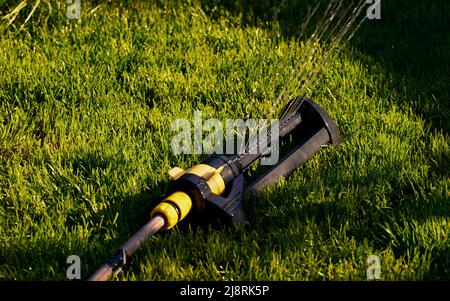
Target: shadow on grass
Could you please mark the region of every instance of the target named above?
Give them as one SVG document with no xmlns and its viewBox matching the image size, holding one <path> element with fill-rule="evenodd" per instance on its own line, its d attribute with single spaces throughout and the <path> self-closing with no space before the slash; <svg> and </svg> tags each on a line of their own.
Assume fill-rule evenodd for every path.
<svg viewBox="0 0 450 301">
<path fill-rule="evenodd" d="M 444 224 L 435 223 L 443 218 L 450 218 L 449 204 L 442 196 L 434 198 L 424 202 L 420 200 L 408 199 L 389 208 L 379 208 L 376 203 L 368 203 L 363 199 L 348 203 L 343 200 L 335 199 L 325 202 L 304 202 L 300 205 L 292 201 L 291 194 L 288 189 L 281 189 L 265 194 L 262 200 L 253 200 L 247 204 L 249 222 L 246 229 L 252 239 L 262 246 L 257 250 L 263 254 L 270 254 L 273 250 L 284 255 L 293 252 L 302 252 L 306 246 L 304 241 L 314 240 L 317 245 L 311 247 L 317 256 L 327 256 L 330 261 L 337 262 L 349 259 L 354 260 L 349 244 L 350 238 L 355 240 L 359 246 L 369 245 L 376 252 L 383 252 L 391 248 L 396 259 L 403 260 L 408 264 L 418 264 L 417 261 L 424 261 L 423 270 L 413 274 L 414 279 L 431 280 L 447 280 L 450 272 L 449 267 L 450 260 L 448 246 L 445 240 L 436 240 L 429 230 Z M 309 192 L 305 190 L 296 195 L 301 199 L 306 199 Z M 399 198 L 396 192 L 384 197 L 395 200 Z M 317 235 L 312 238 L 311 225 Z M 240 231 L 234 234 L 239 240 Z M 330 252 L 337 248 L 341 252 Z M 403 227 L 407 227 L 407 231 L 403 232 Z M 276 203 L 277 210 L 272 207 Z"/>
<path fill-rule="evenodd" d="M 136 194 L 123 195 L 100 201 L 108 203 L 100 210 L 93 210 L 88 200 L 72 181 L 68 181 L 64 174 L 56 173 L 51 176 L 54 184 L 66 195 L 74 197 L 72 201 L 75 205 L 68 209 L 65 218 L 65 230 L 59 235 L 52 235 L 43 240 L 29 236 L 18 243 L 1 247 L 0 252 L 0 266 L 2 271 L 1 276 L 12 280 L 14 276 L 8 275 L 21 275 L 18 280 L 41 279 L 66 280 L 66 269 L 70 266 L 66 262 L 68 255 L 77 255 L 81 258 L 82 279 L 85 279 L 103 263 L 107 261 L 110 256 L 144 224 L 148 221 L 149 213 L 158 201 L 165 187 L 165 183 L 156 182 L 150 178 L 143 180 L 147 185 L 146 189 Z M 109 168 L 118 168 L 126 163 L 120 156 L 109 156 L 96 152 L 81 152 L 72 158 L 63 161 L 64 169 L 72 169 L 72 174 L 84 180 L 78 182 L 94 183 L 94 175 Z M 104 177 L 101 184 L 110 187 L 113 183 L 108 177 Z M 47 225 L 44 220 L 40 233 L 45 233 Z M 55 229 L 49 229 L 50 233 Z"/>
<path fill-rule="evenodd" d="M 448 17 L 450 13 L 450 3 L 446 1 L 402 1 L 383 3 L 381 20 L 367 21 L 353 41 L 353 45 L 365 55 L 370 57 L 377 63 L 381 64 L 387 74 L 393 78 L 397 92 L 401 95 L 400 104 L 405 104 L 411 106 L 416 114 L 424 118 L 426 122 L 430 123 L 432 128 L 441 129 L 447 134 L 449 133 L 450 119 L 449 103 L 450 99 L 450 32 L 448 28 Z M 372 60 L 365 59 L 369 65 Z M 364 60 L 364 56 L 357 59 Z"/>
</svg>

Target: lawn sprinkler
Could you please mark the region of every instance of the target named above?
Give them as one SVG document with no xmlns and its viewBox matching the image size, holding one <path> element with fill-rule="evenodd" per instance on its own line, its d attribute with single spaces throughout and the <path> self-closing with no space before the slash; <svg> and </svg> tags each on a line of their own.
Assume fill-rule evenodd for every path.
<svg viewBox="0 0 450 301">
<path fill-rule="evenodd" d="M 166 195 L 159 204 L 155 206 L 150 215 L 150 221 L 146 224 L 133 236 L 103 265 L 88 279 L 92 281 L 105 281 L 121 271 L 129 259 L 148 238 L 159 231 L 171 229 L 180 222 L 199 220 L 206 222 L 218 221 L 225 224 L 238 224 L 245 220 L 243 202 L 255 198 L 264 186 L 275 183 L 295 170 L 315 154 L 322 146 L 330 144 L 336 145 L 340 143 L 338 127 L 328 114 L 311 100 L 303 97 L 297 97 L 288 102 L 282 111 L 280 117 L 278 135 L 271 135 L 271 131 L 267 131 L 267 147 L 275 143 L 287 149 L 280 149 L 285 155 L 280 158 L 277 163 L 271 166 L 251 183 L 246 184 L 245 178 L 246 172 L 252 164 L 266 154 L 267 149 L 257 147 L 255 152 L 254 146 L 251 142 L 242 154 L 224 155 L 212 155 L 200 163 L 186 170 L 176 167 L 169 171 L 171 182 Z"/>
</svg>

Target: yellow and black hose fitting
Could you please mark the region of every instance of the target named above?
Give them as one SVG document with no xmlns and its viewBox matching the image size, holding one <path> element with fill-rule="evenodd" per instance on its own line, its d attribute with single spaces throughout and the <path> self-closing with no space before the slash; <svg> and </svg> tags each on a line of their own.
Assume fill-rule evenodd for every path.
<svg viewBox="0 0 450 301">
<path fill-rule="evenodd" d="M 165 220 L 165 225 L 164 229 L 170 229 L 174 227 L 177 223 L 184 219 L 191 210 L 192 206 L 192 201 L 188 194 L 184 192 L 180 191 L 176 191 L 167 197 L 151 211 L 151 218 L 153 218 L 157 213 L 163 216 Z"/>
</svg>

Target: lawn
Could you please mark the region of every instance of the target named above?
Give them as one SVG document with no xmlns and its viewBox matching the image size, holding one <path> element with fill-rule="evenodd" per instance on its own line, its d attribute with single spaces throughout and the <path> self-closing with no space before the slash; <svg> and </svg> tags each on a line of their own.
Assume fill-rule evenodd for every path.
<svg viewBox="0 0 450 301">
<path fill-rule="evenodd" d="M 380 256 L 382 280 L 450 280 L 450 104 L 450 34 L 447 26 L 450 5 L 443 1 L 382 1 L 382 20 L 366 20 L 351 41 L 343 43 L 325 60 L 311 87 L 301 89 L 303 80 L 312 72 L 311 57 L 326 57 L 326 44 L 309 43 L 299 30 L 307 7 L 299 1 L 257 1 L 228 3 L 212 1 L 165 2 L 161 1 L 112 3 L 105 1 L 82 1 L 81 20 L 67 19 L 65 1 L 42 1 L 31 18 L 23 24 L 35 1 L 25 1 L 27 5 L 9 28 L 3 18 L 0 35 L 0 280 L 66 280 L 67 256 L 75 254 L 81 258 L 82 279 L 86 279 L 101 264 L 148 219 L 151 201 L 163 195 L 168 185 L 167 171 L 173 166 L 190 167 L 206 155 L 175 155 L 171 149 L 171 123 L 178 118 L 193 119 L 195 110 L 200 110 L 205 118 L 260 118 L 274 115 L 273 105 L 281 91 L 285 90 L 284 103 L 290 96 L 302 93 L 319 103 L 339 125 L 342 143 L 340 147 L 326 147 L 288 178 L 269 188 L 257 199 L 247 203 L 248 222 L 235 228 L 179 228 L 155 236 L 134 256 L 129 268 L 116 279 L 125 280 L 365 280 L 369 255 Z M 5 1 L 0 7 L 0 14 L 5 17 L 20 1 Z"/>
</svg>

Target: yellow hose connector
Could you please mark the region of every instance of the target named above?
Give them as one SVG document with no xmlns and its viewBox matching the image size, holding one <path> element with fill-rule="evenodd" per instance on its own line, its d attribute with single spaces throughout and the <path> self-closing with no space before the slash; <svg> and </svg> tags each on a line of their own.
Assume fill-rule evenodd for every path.
<svg viewBox="0 0 450 301">
<path fill-rule="evenodd" d="M 193 203 L 189 195 L 181 191 L 177 191 L 168 196 L 159 204 L 155 207 L 151 213 L 151 219 L 157 214 L 163 215 L 165 221 L 165 225 L 164 229 L 171 229 L 180 221 L 185 218 L 187 214 L 192 210 Z M 168 174 L 170 179 L 174 181 L 176 180 L 186 173 L 190 174 L 194 174 L 205 179 L 208 186 L 214 194 L 221 195 L 225 190 L 225 183 L 221 175 L 221 171 L 225 168 L 222 166 L 217 169 L 206 164 L 199 164 L 185 171 L 186 170 L 176 167 L 170 170 Z"/>
<path fill-rule="evenodd" d="M 178 222 L 185 218 L 187 214 L 191 211 L 192 207 L 192 201 L 188 194 L 178 191 L 173 193 L 166 198 L 152 210 L 151 215 L 152 219 L 156 214 L 160 214 L 164 216 L 165 220 L 165 229 L 170 229 L 174 227 Z"/>
</svg>

